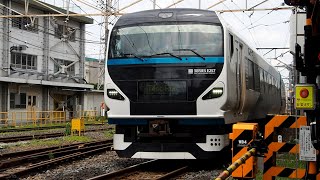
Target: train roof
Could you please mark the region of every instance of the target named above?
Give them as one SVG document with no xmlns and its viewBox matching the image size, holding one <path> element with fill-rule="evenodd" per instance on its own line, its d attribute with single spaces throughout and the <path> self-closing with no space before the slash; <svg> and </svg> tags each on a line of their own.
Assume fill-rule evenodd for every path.
<svg viewBox="0 0 320 180">
<path fill-rule="evenodd" d="M 184 22 L 195 22 L 206 23 L 221 24 L 221 23 L 217 15 L 214 11 L 202 10 L 198 9 L 178 8 L 174 9 L 160 9 L 143 11 L 132 13 L 125 14 L 119 18 L 119 19 L 115 25 L 116 27 L 119 26 L 127 26 L 146 23 L 150 23 L 171 22 L 177 22 L 175 21 Z"/>
</svg>

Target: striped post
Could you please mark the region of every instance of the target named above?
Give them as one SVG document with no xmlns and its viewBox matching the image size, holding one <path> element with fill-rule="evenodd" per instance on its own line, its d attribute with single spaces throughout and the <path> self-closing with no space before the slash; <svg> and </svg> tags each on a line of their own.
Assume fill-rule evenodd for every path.
<svg viewBox="0 0 320 180">
<path fill-rule="evenodd" d="M 277 115 L 272 117 L 268 122 L 265 127 L 265 131 L 264 136 L 265 141 L 268 145 L 268 152 L 264 158 L 264 162 L 263 179 L 266 180 L 272 180 L 276 177 L 296 178 L 300 179 L 304 178 L 305 174 L 305 169 L 296 169 L 276 166 L 276 152 L 284 152 L 296 154 L 299 153 L 299 144 L 291 144 L 283 142 L 274 142 L 275 136 L 276 135 L 275 130 L 278 128 L 298 128 L 303 125 L 306 125 L 306 117 L 301 116 L 301 117 L 290 116 L 286 115 Z M 297 122 L 296 120 L 297 117 Z"/>
<path fill-rule="evenodd" d="M 256 151 L 256 149 L 254 148 L 252 148 L 232 164 L 218 176 L 215 180 L 224 180 L 230 176 L 232 172 L 233 172 L 240 166 L 245 163 L 248 159 L 254 155 L 255 155 Z"/>
</svg>

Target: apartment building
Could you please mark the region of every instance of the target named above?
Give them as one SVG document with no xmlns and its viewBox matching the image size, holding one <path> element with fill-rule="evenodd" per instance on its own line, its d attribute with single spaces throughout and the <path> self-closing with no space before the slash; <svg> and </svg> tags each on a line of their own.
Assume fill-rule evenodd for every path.
<svg viewBox="0 0 320 180">
<path fill-rule="evenodd" d="M 4 112 L 17 111 L 25 111 L 29 110 L 44 111 L 60 110 L 73 111 L 86 109 L 85 97 L 94 87 L 85 80 L 85 24 L 93 24 L 93 19 L 86 17 L 67 17 L 37 16 L 34 14 L 48 14 L 69 13 L 64 9 L 60 8 L 44 3 L 39 3 L 35 1 L 31 1 L 27 4 L 21 0 L 0 0 L 0 3 L 6 7 L 0 6 L 0 13 L 3 15 L 9 15 L 30 14 L 29 17 L 0 18 L 0 111 Z"/>
</svg>

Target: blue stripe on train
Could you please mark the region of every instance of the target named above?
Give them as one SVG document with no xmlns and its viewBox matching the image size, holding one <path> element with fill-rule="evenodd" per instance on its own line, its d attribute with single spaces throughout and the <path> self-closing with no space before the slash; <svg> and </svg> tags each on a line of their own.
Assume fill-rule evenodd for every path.
<svg viewBox="0 0 320 180">
<path fill-rule="evenodd" d="M 143 58 L 144 60 L 143 62 L 141 59 L 135 58 L 118 58 L 108 59 L 107 64 L 108 65 L 132 65 L 151 64 L 178 64 L 197 63 L 223 63 L 224 61 L 224 57 L 205 57 L 205 60 L 199 57 L 182 57 L 182 60 L 172 57 L 165 58 L 161 57 L 163 58 Z"/>
<path fill-rule="evenodd" d="M 190 118 L 192 119 L 176 119 L 180 125 L 224 125 L 225 123 L 224 119 L 223 118 L 211 119 L 194 119 Z M 127 118 L 126 118 L 108 118 L 108 124 L 123 125 L 148 125 L 148 120 L 146 119 Z"/>
</svg>

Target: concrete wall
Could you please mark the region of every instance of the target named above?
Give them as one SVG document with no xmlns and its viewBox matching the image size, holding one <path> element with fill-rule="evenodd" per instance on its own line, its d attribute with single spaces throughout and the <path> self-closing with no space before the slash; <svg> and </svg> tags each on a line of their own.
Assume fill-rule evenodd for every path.
<svg viewBox="0 0 320 180">
<path fill-rule="evenodd" d="M 103 92 L 89 92 L 85 94 L 84 99 L 84 109 L 87 110 L 97 110 L 98 114 L 100 114 L 100 109 L 101 103 L 105 102 L 104 101 L 104 97 Z"/>
</svg>

